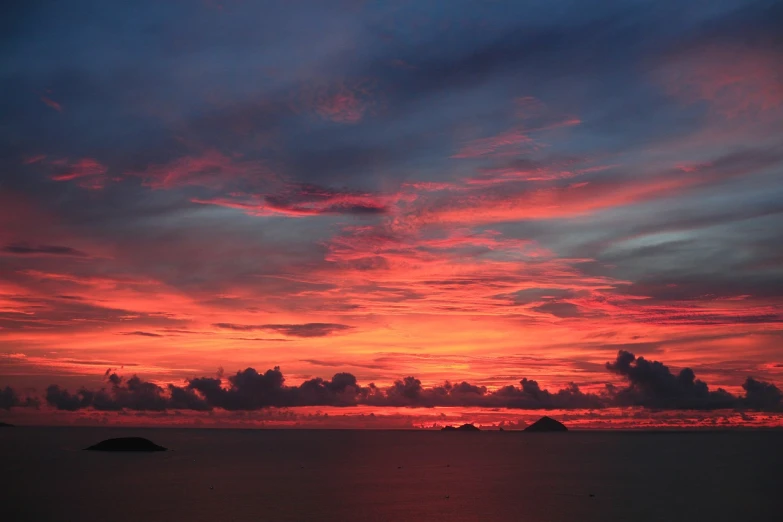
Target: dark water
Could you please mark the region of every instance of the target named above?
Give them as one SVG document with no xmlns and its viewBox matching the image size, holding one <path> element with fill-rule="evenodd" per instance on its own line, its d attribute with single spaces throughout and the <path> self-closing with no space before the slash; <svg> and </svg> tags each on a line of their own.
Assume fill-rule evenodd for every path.
<svg viewBox="0 0 783 522">
<path fill-rule="evenodd" d="M 244 521 L 266 520 L 377 521 L 783 521 L 783 432 L 620 433 L 574 432 L 563 434 L 330 431 L 149 430 L 70 428 L 12 428 L 0 430 L 0 520 L 41 522 Z M 149 454 L 117 454 L 79 451 L 105 438 L 130 435 L 146 437 L 175 451 Z"/>
</svg>

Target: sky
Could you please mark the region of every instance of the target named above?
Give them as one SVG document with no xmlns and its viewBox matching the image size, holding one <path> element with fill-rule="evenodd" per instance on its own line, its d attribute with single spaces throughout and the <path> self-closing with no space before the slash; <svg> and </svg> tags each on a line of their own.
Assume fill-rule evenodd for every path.
<svg viewBox="0 0 783 522">
<path fill-rule="evenodd" d="M 455 421 L 515 425 L 549 410 L 584 426 L 622 425 L 783 424 L 783 40 L 783 5 L 774 1 L 520 1 L 273 1 L 214 0 L 74 2 L 13 1 L 0 24 L 0 416 L 40 423 L 180 423 L 375 426 L 420 426 Z"/>
</svg>

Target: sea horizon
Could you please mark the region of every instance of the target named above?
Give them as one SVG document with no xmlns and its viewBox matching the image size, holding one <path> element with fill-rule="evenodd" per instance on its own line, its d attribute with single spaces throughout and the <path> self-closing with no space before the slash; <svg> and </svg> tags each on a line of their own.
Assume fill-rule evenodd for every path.
<svg viewBox="0 0 783 522">
<path fill-rule="evenodd" d="M 420 520 L 434 521 L 621 522 L 775 520 L 783 506 L 779 493 L 783 433 L 779 430 L 613 431 L 587 430 L 559 433 L 450 432 L 419 430 L 253 429 L 27 427 L 0 429 L 0 466 L 6 472 L 0 475 L 4 519 L 14 522 L 99 522 L 110 514 L 113 522 L 251 520 L 393 521 Z M 161 446 L 169 451 L 141 452 L 81 451 L 108 441 L 127 441 L 126 437 Z"/>
</svg>

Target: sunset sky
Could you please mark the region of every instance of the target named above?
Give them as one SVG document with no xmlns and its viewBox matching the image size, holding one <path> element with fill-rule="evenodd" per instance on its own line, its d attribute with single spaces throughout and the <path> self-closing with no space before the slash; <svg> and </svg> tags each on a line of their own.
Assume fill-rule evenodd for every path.
<svg viewBox="0 0 783 522">
<path fill-rule="evenodd" d="M 783 423 L 783 37 L 783 4 L 775 1 L 565 1 L 361 1 L 146 0 L 133 3 L 13 1 L 0 25 L 0 418 L 45 422 L 179 423 L 184 418 L 229 425 L 239 422 L 315 423 L 327 411 L 333 425 L 366 427 L 384 415 L 394 426 L 434 424 L 441 418 L 490 424 L 518 422 L 551 409 L 589 427 L 634 418 L 644 423 Z"/>
</svg>

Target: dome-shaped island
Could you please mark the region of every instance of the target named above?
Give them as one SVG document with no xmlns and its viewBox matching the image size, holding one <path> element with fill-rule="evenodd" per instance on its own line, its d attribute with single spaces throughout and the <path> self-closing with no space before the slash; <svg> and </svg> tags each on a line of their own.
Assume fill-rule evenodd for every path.
<svg viewBox="0 0 783 522">
<path fill-rule="evenodd" d="M 545 416 L 540 419 L 531 425 L 526 427 L 523 431 L 530 432 L 565 432 L 569 430 L 565 425 L 549 417 Z"/>
<path fill-rule="evenodd" d="M 146 452 L 167 451 L 167 448 L 158 445 L 147 439 L 140 437 L 124 437 L 118 438 L 107 439 L 85 449 L 85 450 L 96 451 L 123 452 Z"/>
<path fill-rule="evenodd" d="M 446 426 L 441 429 L 441 431 L 480 431 L 480 429 L 472 424 L 464 424 L 458 427 L 450 426 Z"/>
</svg>

